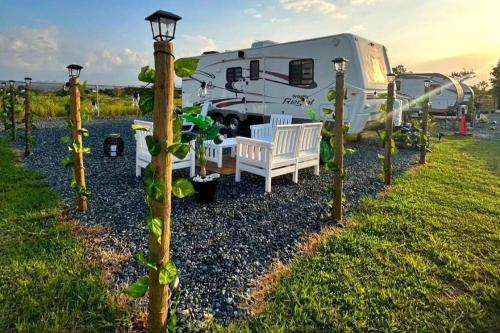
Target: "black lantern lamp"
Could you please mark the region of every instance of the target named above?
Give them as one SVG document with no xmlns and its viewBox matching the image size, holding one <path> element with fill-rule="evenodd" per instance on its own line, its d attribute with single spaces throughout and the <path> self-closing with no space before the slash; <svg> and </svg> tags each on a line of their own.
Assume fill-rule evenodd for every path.
<svg viewBox="0 0 500 333">
<path fill-rule="evenodd" d="M 429 88 L 431 84 L 431 81 L 427 79 L 424 81 L 424 86 L 425 88 Z"/>
<path fill-rule="evenodd" d="M 80 75 L 80 73 L 83 68 L 82 66 L 74 64 L 71 64 L 66 67 L 68 69 L 68 73 L 70 78 L 78 78 Z"/>
<path fill-rule="evenodd" d="M 27 77 L 24 78 L 26 86 L 31 85 L 32 79 L 33 78 Z"/>
<path fill-rule="evenodd" d="M 116 157 L 123 156 L 124 150 L 124 140 L 121 138 L 119 134 L 111 134 L 105 139 L 104 144 L 104 153 L 106 157 Z"/>
<path fill-rule="evenodd" d="M 345 68 L 346 70 L 348 60 L 342 57 L 340 57 L 335 59 L 334 58 L 333 63 L 334 63 L 336 72 L 341 73 L 345 72 Z"/>
<path fill-rule="evenodd" d="M 394 83 L 396 78 L 396 75 L 394 73 L 391 73 L 387 74 L 387 77 L 388 83 Z"/>
<path fill-rule="evenodd" d="M 153 39 L 157 41 L 165 41 L 169 42 L 175 38 L 176 24 L 181 18 L 181 17 L 173 13 L 159 10 L 145 18 L 145 20 L 149 21 L 151 25 L 152 35 L 153 33 Z"/>
<path fill-rule="evenodd" d="M 9 87 L 12 88 L 14 87 L 15 83 L 15 81 L 13 80 L 9 80 Z"/>
</svg>

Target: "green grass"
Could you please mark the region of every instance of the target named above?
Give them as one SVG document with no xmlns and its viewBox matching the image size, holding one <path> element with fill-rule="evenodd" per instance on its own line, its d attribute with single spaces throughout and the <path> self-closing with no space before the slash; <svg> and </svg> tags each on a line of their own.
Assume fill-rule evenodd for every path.
<svg viewBox="0 0 500 333">
<path fill-rule="evenodd" d="M 500 332 L 500 162 L 500 143 L 477 141 L 470 139 L 450 139 L 436 146 L 427 166 L 416 172 L 409 172 L 399 178 L 394 188 L 383 196 L 365 201 L 361 211 L 352 218 L 352 226 L 336 236 L 327 237 L 318 251 L 311 256 L 298 257 L 290 264 L 290 273 L 285 275 L 271 292 L 269 305 L 264 312 L 247 320 L 234 323 L 218 330 L 233 332 L 494 332 Z"/>
<path fill-rule="evenodd" d="M 14 165 L 14 155 L 5 142 L 0 139 L 0 310 L 0 332 L 113 332 L 116 327 L 125 329 L 129 321 L 128 313 L 120 310 L 108 303 L 108 293 L 102 281 L 100 271 L 85 260 L 83 245 L 79 241 L 72 237 L 68 228 L 57 221 L 60 214 L 58 197 L 48 188 L 37 174 Z"/>
</svg>

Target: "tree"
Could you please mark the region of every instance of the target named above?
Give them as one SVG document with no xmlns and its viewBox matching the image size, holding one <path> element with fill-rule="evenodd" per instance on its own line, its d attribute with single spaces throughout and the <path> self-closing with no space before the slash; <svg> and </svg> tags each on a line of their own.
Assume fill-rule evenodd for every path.
<svg viewBox="0 0 500 333">
<path fill-rule="evenodd" d="M 482 81 L 476 84 L 477 85 L 472 86 L 472 88 L 476 97 L 477 98 L 481 98 L 485 97 L 488 93 L 488 89 L 489 85 L 488 82 L 484 81 Z"/>
<path fill-rule="evenodd" d="M 464 68 L 460 71 L 456 72 L 452 72 L 450 75 L 450 77 L 457 79 L 459 81 L 461 81 L 475 76 L 476 74 L 473 69 L 470 69 L 468 70 Z"/>
<path fill-rule="evenodd" d="M 408 73 L 412 73 L 411 72 L 407 70 L 407 69 L 404 65 L 400 64 L 395 67 L 392 68 L 393 73 L 397 75 Z"/>
<path fill-rule="evenodd" d="M 490 81 L 492 85 L 492 92 L 495 97 L 496 97 L 497 103 L 497 108 L 500 107 L 500 58 L 495 67 L 494 66 L 490 74 L 491 76 Z"/>
</svg>

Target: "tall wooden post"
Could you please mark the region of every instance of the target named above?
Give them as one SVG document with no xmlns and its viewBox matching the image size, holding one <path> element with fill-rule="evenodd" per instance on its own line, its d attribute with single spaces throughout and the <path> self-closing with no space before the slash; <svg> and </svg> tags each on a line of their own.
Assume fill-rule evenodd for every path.
<svg viewBox="0 0 500 333">
<path fill-rule="evenodd" d="M 336 78 L 336 87 L 335 116 L 334 141 L 335 139 L 334 155 L 335 163 L 338 169 L 334 174 L 334 190 L 332 219 L 336 221 L 341 221 L 343 214 L 342 204 L 343 192 L 343 186 L 344 168 L 343 164 L 344 150 L 344 122 L 343 118 L 344 100 L 344 83 L 345 77 L 343 71 L 337 71 Z"/>
<path fill-rule="evenodd" d="M 394 93 L 394 83 L 389 81 L 388 86 L 388 93 L 386 105 L 386 114 L 385 133 L 386 131 L 385 140 L 385 145 L 384 168 L 384 181 L 386 185 L 391 185 L 392 171 L 392 147 L 393 121 L 393 115 Z"/>
<path fill-rule="evenodd" d="M 11 137 L 13 141 L 16 141 L 17 136 L 17 132 L 15 114 L 15 87 L 11 87 L 10 92 L 10 103 L 11 131 Z"/>
<path fill-rule="evenodd" d="M 72 77 L 69 82 L 70 86 L 70 118 L 73 125 L 72 134 L 74 143 L 80 148 L 78 152 L 73 151 L 74 157 L 74 174 L 77 185 L 86 189 L 86 183 L 85 179 L 83 155 L 82 148 L 83 150 L 83 141 L 81 131 L 80 99 L 79 81 L 79 77 Z M 77 195 L 77 205 L 79 210 L 83 212 L 87 210 L 87 199 L 85 196 Z"/>
<path fill-rule="evenodd" d="M 426 164 L 427 145 L 428 137 L 428 126 L 429 104 L 429 95 L 430 89 L 431 88 L 426 85 L 424 89 L 425 98 L 423 103 L 422 126 L 421 136 L 420 159 L 420 164 Z"/>
<path fill-rule="evenodd" d="M 30 82 L 26 84 L 25 101 L 25 118 L 24 116 L 25 124 L 25 156 L 27 156 L 31 154 L 32 150 L 32 134 L 31 99 L 31 82 Z"/>
<path fill-rule="evenodd" d="M 157 202 L 153 201 L 151 205 L 153 217 L 161 219 L 162 223 L 161 245 L 154 236 L 150 235 L 150 259 L 157 263 L 162 268 L 170 259 L 171 219 L 171 206 L 172 172 L 173 155 L 167 152 L 167 147 L 173 143 L 174 77 L 174 60 L 173 56 L 174 50 L 173 44 L 165 41 L 158 41 L 154 43 L 155 73 L 155 92 L 153 118 L 154 122 L 153 134 L 162 144 L 162 152 L 152 159 L 152 165 L 155 176 L 162 180 L 164 184 L 164 195 L 163 202 Z M 148 325 L 150 332 L 166 332 L 169 301 L 169 286 L 159 284 L 159 270 L 151 269 L 149 274 L 150 288 Z"/>
<path fill-rule="evenodd" d="M 8 120 L 8 114 L 7 110 L 6 101 L 7 88 L 5 87 L 3 87 L 2 100 L 2 110 L 3 112 L 2 119 L 4 126 L 4 131 L 6 132 L 8 128 L 8 124 L 7 126 Z"/>
</svg>

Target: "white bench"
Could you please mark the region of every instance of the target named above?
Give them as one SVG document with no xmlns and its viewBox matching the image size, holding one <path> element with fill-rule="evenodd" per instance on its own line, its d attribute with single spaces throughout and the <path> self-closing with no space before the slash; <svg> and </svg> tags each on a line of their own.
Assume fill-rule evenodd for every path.
<svg viewBox="0 0 500 333">
<path fill-rule="evenodd" d="M 281 125 L 288 125 L 292 123 L 293 118 L 291 115 L 277 114 L 272 114 L 269 123 L 257 125 L 250 125 L 251 133 L 251 138 L 263 140 L 268 141 L 272 141 L 273 130 L 276 126 Z"/>
<path fill-rule="evenodd" d="M 136 130 L 135 138 L 136 140 L 136 177 L 140 177 L 141 173 L 141 169 L 147 167 L 151 162 L 151 155 L 148 150 L 145 137 L 153 134 L 153 123 L 148 121 L 134 120 L 134 124 L 137 124 L 148 129 L 147 131 L 140 130 Z M 190 177 L 195 177 L 195 152 L 192 148 L 185 158 L 181 160 L 174 156 L 173 165 L 173 170 L 185 168 L 190 168 Z"/>
<path fill-rule="evenodd" d="M 241 171 L 244 171 L 265 177 L 265 192 L 271 192 L 271 178 L 289 173 L 293 174 L 293 182 L 297 183 L 299 169 L 310 167 L 314 167 L 315 174 L 319 176 L 321 130 L 323 123 L 311 123 L 309 124 L 285 125 L 277 125 L 273 130 L 272 136 L 274 140 L 268 141 L 251 138 L 237 137 L 237 156 L 235 182 L 241 181 Z"/>
</svg>

